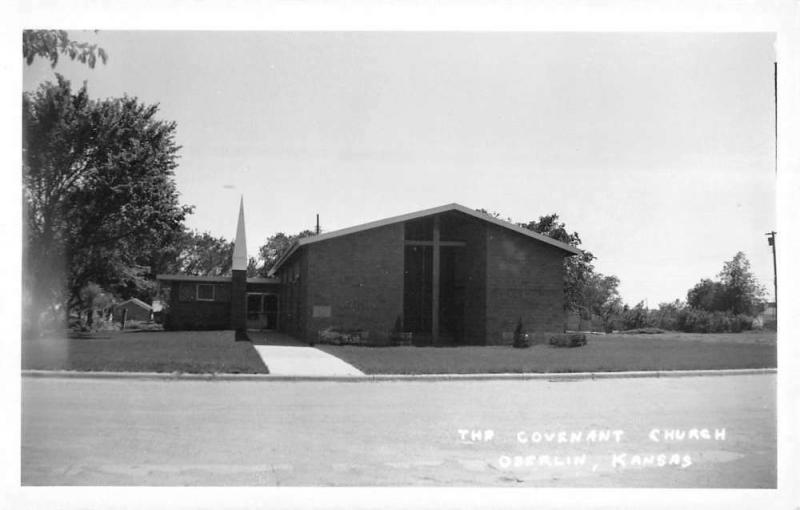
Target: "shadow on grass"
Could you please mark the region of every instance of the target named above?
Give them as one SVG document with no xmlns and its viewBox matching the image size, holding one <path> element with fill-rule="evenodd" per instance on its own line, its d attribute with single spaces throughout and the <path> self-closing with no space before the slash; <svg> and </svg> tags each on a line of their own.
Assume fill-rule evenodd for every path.
<svg viewBox="0 0 800 510">
<path fill-rule="evenodd" d="M 267 369 L 250 342 L 235 342 L 233 331 L 185 331 L 177 332 L 147 331 L 134 334 L 126 332 L 113 332 L 96 336 L 76 338 L 50 338 L 22 341 L 22 368 L 36 370 L 118 371 L 147 372 L 230 373 L 267 373 Z"/>
<path fill-rule="evenodd" d="M 281 346 L 296 347 L 310 347 L 309 343 L 301 341 L 282 333 L 268 330 L 269 331 L 248 331 L 247 333 L 251 342 L 255 345 Z"/>
</svg>

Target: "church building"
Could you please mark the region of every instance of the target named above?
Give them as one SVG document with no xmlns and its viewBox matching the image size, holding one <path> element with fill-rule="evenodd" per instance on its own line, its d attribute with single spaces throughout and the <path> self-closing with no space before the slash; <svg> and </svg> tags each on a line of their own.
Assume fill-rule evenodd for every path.
<svg viewBox="0 0 800 510">
<path fill-rule="evenodd" d="M 247 257 L 245 248 L 244 215 L 240 204 L 232 277 L 200 277 L 161 274 L 157 279 L 171 286 L 170 305 L 166 327 L 174 329 L 275 329 L 309 342 L 317 341 L 322 330 L 365 331 L 371 342 L 382 344 L 397 326 L 412 334 L 416 345 L 481 345 L 510 344 L 519 320 L 528 332 L 562 332 L 565 324 L 564 297 L 564 258 L 581 253 L 577 248 L 457 204 L 449 204 L 301 239 L 276 262 L 268 278 L 246 278 Z"/>
</svg>

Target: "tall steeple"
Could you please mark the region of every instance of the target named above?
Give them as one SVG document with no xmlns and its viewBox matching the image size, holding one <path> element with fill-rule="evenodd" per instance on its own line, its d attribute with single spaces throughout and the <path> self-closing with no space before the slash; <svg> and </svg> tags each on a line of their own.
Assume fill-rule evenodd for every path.
<svg viewBox="0 0 800 510">
<path fill-rule="evenodd" d="M 237 225 L 237 229 L 234 247 L 232 263 L 232 270 L 239 270 L 246 271 L 248 264 L 244 218 L 243 201 L 243 196 L 240 199 L 240 207 Z"/>
<path fill-rule="evenodd" d="M 236 331 L 236 340 L 248 340 L 246 329 L 247 278 L 246 273 L 248 261 L 247 256 L 245 232 L 243 202 L 243 196 L 240 200 L 240 206 L 235 243 L 233 252 L 232 263 L 231 290 L 231 329 Z"/>
</svg>

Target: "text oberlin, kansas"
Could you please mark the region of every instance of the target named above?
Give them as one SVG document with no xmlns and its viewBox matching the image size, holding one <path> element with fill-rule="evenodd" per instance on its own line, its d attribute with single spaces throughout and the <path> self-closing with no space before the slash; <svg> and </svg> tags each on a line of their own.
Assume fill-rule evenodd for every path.
<svg viewBox="0 0 800 510">
<path fill-rule="evenodd" d="M 518 445 L 533 446 L 564 445 L 585 445 L 600 444 L 623 445 L 626 438 L 625 431 L 617 429 L 592 429 L 575 431 L 520 431 L 515 435 Z M 673 466 L 684 469 L 693 465 L 690 453 L 660 452 L 652 452 L 632 453 L 624 451 L 613 451 L 609 454 L 610 467 L 614 469 L 657 467 Z M 587 466 L 587 454 L 563 455 L 548 454 L 531 455 L 501 455 L 497 461 L 497 466 L 502 469 L 545 467 L 580 467 Z M 651 444 L 676 443 L 703 441 L 726 441 L 726 428 L 693 428 L 687 429 L 651 428 L 647 434 L 647 442 Z M 493 429 L 457 429 L 459 442 L 463 444 L 490 443 L 497 438 Z M 592 469 L 597 469 L 597 465 L 593 464 Z"/>
</svg>

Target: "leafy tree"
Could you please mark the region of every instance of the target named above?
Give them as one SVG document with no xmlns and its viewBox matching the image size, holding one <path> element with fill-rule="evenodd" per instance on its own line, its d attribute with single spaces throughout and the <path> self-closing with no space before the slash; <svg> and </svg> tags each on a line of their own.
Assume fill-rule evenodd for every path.
<svg viewBox="0 0 800 510">
<path fill-rule="evenodd" d="M 679 329 L 680 323 L 680 317 L 685 314 L 687 304 L 677 299 L 675 301 L 667 303 L 660 303 L 657 310 L 654 310 L 651 314 L 654 318 L 654 323 L 656 327 L 667 330 L 675 330 Z"/>
<path fill-rule="evenodd" d="M 308 230 L 304 230 L 295 235 L 287 235 L 283 232 L 279 232 L 267 238 L 266 243 L 259 248 L 259 259 L 263 262 L 259 271 L 262 276 L 266 276 L 278 261 L 282 255 L 288 251 L 299 239 L 315 235 L 315 232 Z"/>
<path fill-rule="evenodd" d="M 626 329 L 635 329 L 649 327 L 652 325 L 650 319 L 650 312 L 643 300 L 641 301 L 632 308 L 628 308 L 628 304 L 624 306 L 621 313 L 622 319 Z"/>
<path fill-rule="evenodd" d="M 141 104 L 135 97 L 90 100 L 85 85 L 75 92 L 68 81 L 57 74 L 57 83 L 46 82 L 34 93 L 23 93 L 23 125 L 24 267 L 26 317 L 33 321 L 43 312 L 78 310 L 84 301 L 79 291 L 91 281 L 106 289 L 132 288 L 142 291 L 148 280 L 148 262 L 183 230 L 183 220 L 192 208 L 180 205 L 173 177 L 179 147 L 174 143 L 176 123 L 157 120 L 158 106 Z"/>
<path fill-rule="evenodd" d="M 502 214 L 496 211 L 489 212 L 488 210 L 483 208 L 476 209 L 477 212 L 484 214 L 493 218 L 498 219 L 509 222 L 509 223 L 513 223 L 513 221 L 510 217 L 502 218 Z"/>
<path fill-rule="evenodd" d="M 151 260 L 150 273 L 152 279 L 157 274 L 165 273 L 170 274 L 179 273 L 200 276 L 226 276 L 232 273 L 232 255 L 235 242 L 227 241 L 225 237 L 215 237 L 210 233 L 185 230 L 171 240 L 167 241 L 162 249 L 154 252 Z M 248 257 L 247 277 L 254 277 L 259 275 L 258 260 L 253 257 Z"/>
<path fill-rule="evenodd" d="M 176 261 L 176 272 L 189 275 L 204 276 L 222 276 L 231 274 L 234 243 L 222 237 L 214 237 L 210 233 L 186 232 L 182 240 L 182 246 Z"/>
<path fill-rule="evenodd" d="M 595 257 L 589 250 L 583 250 L 580 255 L 566 257 L 564 261 L 565 269 L 565 287 L 566 305 L 568 309 L 577 311 L 582 310 L 592 310 L 593 304 L 585 296 L 598 296 L 603 293 L 603 289 L 594 289 L 586 288 L 592 285 L 604 283 L 602 278 L 597 278 L 594 272 L 594 267 L 592 263 Z M 568 231 L 564 223 L 559 221 L 559 217 L 556 213 L 542 216 L 537 220 L 526 223 L 519 223 L 518 225 L 529 230 L 545 235 L 569 245 L 578 248 L 582 242 L 578 233 Z"/>
<path fill-rule="evenodd" d="M 163 273 L 180 273 L 201 276 L 219 276 L 230 275 L 232 270 L 232 255 L 235 242 L 228 242 L 224 237 L 215 237 L 207 232 L 202 233 L 187 230 L 165 245 L 163 249 L 155 253 L 151 270 L 152 275 Z M 248 257 L 247 277 L 259 276 L 258 259 L 253 257 Z"/>
<path fill-rule="evenodd" d="M 104 312 L 113 302 L 113 298 L 98 285 L 92 282 L 90 282 L 79 291 L 84 310 L 87 316 L 86 321 L 86 325 L 88 329 L 92 329 L 94 321 L 95 311 Z"/>
<path fill-rule="evenodd" d="M 248 257 L 247 274 L 248 278 L 259 276 L 258 261 L 255 257 Z"/>
<path fill-rule="evenodd" d="M 763 303 L 763 297 L 766 289 L 757 281 L 750 268 L 750 263 L 743 252 L 738 252 L 732 260 L 724 263 L 723 269 L 718 276 L 725 289 L 725 308 L 736 314 L 745 314 L 752 315 L 758 312 Z"/>
<path fill-rule="evenodd" d="M 693 308 L 709 311 L 724 311 L 727 309 L 726 288 L 721 282 L 703 279 L 688 291 L 687 298 L 688 305 Z"/>
<path fill-rule="evenodd" d="M 623 306 L 622 300 L 618 291 L 619 279 L 615 276 L 608 276 L 598 273 L 590 272 L 583 286 L 581 301 L 585 310 L 602 318 L 606 330 L 609 330 L 611 321 L 616 316 L 621 313 Z"/>
<path fill-rule="evenodd" d="M 752 315 L 758 313 L 763 305 L 764 288 L 756 279 L 750 269 L 750 264 L 744 253 L 738 252 L 732 260 L 724 263 L 723 269 L 718 275 L 719 281 L 713 281 L 709 279 L 704 279 L 688 291 L 687 302 L 693 308 L 713 312 L 730 312 L 735 315 L 741 314 Z"/>
<path fill-rule="evenodd" d="M 51 60 L 51 67 L 55 67 L 58 62 L 60 55 L 65 55 L 74 60 L 87 64 L 90 68 L 94 68 L 98 58 L 105 64 L 108 57 L 104 49 L 95 44 L 91 44 L 71 40 L 67 32 L 63 30 L 23 30 L 23 57 L 27 65 L 31 65 L 37 56 Z"/>
</svg>

